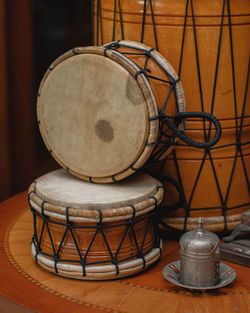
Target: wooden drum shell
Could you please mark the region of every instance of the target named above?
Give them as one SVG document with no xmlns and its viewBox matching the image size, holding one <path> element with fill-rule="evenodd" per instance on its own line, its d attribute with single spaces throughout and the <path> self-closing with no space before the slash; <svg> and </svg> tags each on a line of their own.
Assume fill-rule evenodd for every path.
<svg viewBox="0 0 250 313">
<path fill-rule="evenodd" d="M 126 229 L 126 223 L 119 223 L 122 226 L 116 227 L 118 222 L 110 222 L 105 224 L 105 235 L 107 238 L 113 255 L 118 247 L 118 245 Z M 74 232 L 80 249 L 82 252 L 86 251 L 90 242 L 94 235 L 96 223 L 74 223 L 75 227 L 87 226 L 93 228 L 87 229 L 79 229 Z M 107 260 L 110 256 L 104 241 L 100 234 L 94 243 L 88 256 L 88 262 L 95 262 Z M 80 260 L 72 236 L 69 234 L 61 251 L 60 255 L 62 259 Z M 119 254 L 120 261 L 130 258 L 136 255 L 136 251 L 131 231 L 130 230 Z M 141 245 L 144 237 L 144 235 L 148 220 L 144 217 L 138 217 L 135 221 L 135 226 L 134 228 L 137 235 L 138 244 Z M 56 250 L 58 249 L 65 230 L 65 227 L 55 224 L 51 224 L 50 229 Z M 152 223 L 149 227 L 149 233 L 147 236 L 144 244 L 143 253 L 147 253 L 153 249 L 155 244 L 154 239 L 154 231 Z M 44 235 L 42 242 L 42 249 L 44 253 L 53 254 L 48 231 Z M 38 217 L 38 232 L 40 232 L 42 227 L 43 221 L 40 215 Z"/>
<path fill-rule="evenodd" d="M 197 38 L 204 107 L 205 112 L 211 112 L 211 105 L 215 72 L 215 67 L 221 23 L 223 24 L 223 30 L 215 99 L 213 114 L 219 119 L 231 119 L 235 117 L 232 76 L 230 48 L 228 9 L 225 5 L 223 22 L 221 16 L 223 5 L 223 0 L 213 0 L 208 2 L 204 0 L 198 1 L 192 0 Z M 168 59 L 170 63 L 180 76 L 185 93 L 186 103 L 186 111 L 202 111 L 197 70 L 194 33 L 193 28 L 191 1 L 189 1 L 186 29 L 181 72 L 180 71 L 180 62 L 183 32 L 183 27 L 185 19 L 186 0 L 158 0 L 153 2 L 153 12 L 159 52 Z M 150 7 L 148 1 L 144 29 L 142 37 L 143 7 L 143 1 L 122 1 L 121 10 L 123 27 L 121 26 L 120 11 L 117 5 L 114 21 L 114 0 L 101 1 L 101 17 L 97 26 L 97 0 L 94 6 L 94 44 L 103 44 L 115 40 L 122 39 L 121 27 L 123 28 L 124 40 L 142 41 L 149 46 L 156 48 L 156 44 Z M 237 110 L 240 117 L 243 102 L 246 78 L 248 70 L 249 44 L 248 39 L 250 24 L 250 6 L 248 1 L 232 0 L 230 3 L 234 60 L 237 62 L 235 68 Z M 245 116 L 250 116 L 250 108 L 246 106 Z"/>
<path fill-rule="evenodd" d="M 45 196 L 46 190 L 57 184 L 66 177 L 66 182 L 63 187 L 67 186 L 67 173 L 57 180 L 56 174 L 64 173 L 62 169 L 45 175 L 32 184 L 29 189 L 29 201 L 34 219 L 34 234 L 31 247 L 33 257 L 39 265 L 49 271 L 68 277 L 86 280 L 98 280 L 113 279 L 137 273 L 145 269 L 157 260 L 161 255 L 160 240 L 157 234 L 156 207 L 163 200 L 163 187 L 159 182 L 152 178 L 142 181 L 138 186 L 138 179 L 135 184 L 129 187 L 129 182 L 121 187 L 114 188 L 113 185 L 106 185 L 106 191 L 121 194 L 121 188 L 129 188 L 127 206 L 118 201 L 116 208 L 112 202 L 109 206 L 100 208 L 99 205 L 93 206 L 92 200 L 82 203 L 86 208 L 78 208 L 80 202 L 73 207 L 64 207 L 58 204 L 59 199 L 66 199 L 59 190 L 53 201 L 48 201 L 54 193 L 50 192 Z M 102 187 L 79 181 L 75 178 L 79 187 L 89 185 L 92 191 Z M 76 191 L 75 185 L 68 186 L 74 195 Z M 93 201 L 100 201 L 102 197 L 98 197 Z M 82 269 L 81 260 L 85 265 Z M 90 198 L 86 194 L 86 199 Z M 51 178 L 50 182 L 47 177 Z M 139 177 L 147 177 L 143 175 Z"/>
<path fill-rule="evenodd" d="M 239 222 L 241 217 L 240 213 L 249 208 L 250 141 L 250 111 L 248 85 L 248 67 L 250 47 L 248 39 L 250 28 L 250 2 L 237 0 L 226 1 L 215 0 L 209 1 L 179 0 L 175 1 L 163 0 L 152 1 L 152 8 L 149 1 L 122 1 L 120 7 L 117 0 L 116 11 L 114 15 L 114 1 L 105 0 L 98 8 L 96 0 L 94 7 L 94 39 L 98 44 L 121 39 L 140 41 L 158 49 L 161 54 L 166 57 L 180 76 L 185 94 L 186 104 L 186 111 L 203 111 L 212 113 L 217 117 L 222 126 L 222 138 L 210 151 L 211 158 L 206 157 L 197 188 L 192 197 L 192 201 L 188 203 L 191 195 L 192 189 L 204 156 L 204 151 L 183 145 L 176 145 L 175 151 L 168 155 L 162 173 L 180 181 L 181 177 L 184 194 L 190 209 L 186 229 L 196 228 L 196 217 L 201 216 L 207 218 L 207 228 L 218 232 L 232 229 Z M 204 140 L 204 128 L 208 135 L 210 125 L 199 122 L 187 121 L 185 134 L 197 140 Z M 163 220 L 170 226 L 179 230 L 184 229 L 184 222 L 185 210 L 181 207 L 177 211 L 173 211 Z M 175 189 L 169 184 L 165 184 L 166 190 L 164 205 L 170 205 L 178 201 L 178 195 Z M 222 214 L 222 201 L 225 206 L 225 219 Z M 217 184 L 212 166 L 214 166 L 218 180 Z M 212 210 L 195 210 L 195 208 L 208 208 Z M 156 168 L 150 171 L 157 175 Z M 185 37 L 183 42 L 184 26 L 185 22 Z M 146 7 L 146 16 L 142 15 Z M 176 163 L 178 163 L 179 176 Z M 225 228 L 225 220 L 228 220 Z"/>
</svg>

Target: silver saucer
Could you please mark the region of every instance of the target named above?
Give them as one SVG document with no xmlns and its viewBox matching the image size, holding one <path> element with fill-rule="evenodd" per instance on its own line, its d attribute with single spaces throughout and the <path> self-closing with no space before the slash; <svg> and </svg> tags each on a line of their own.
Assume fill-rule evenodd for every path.
<svg viewBox="0 0 250 313">
<path fill-rule="evenodd" d="M 163 270 L 163 275 L 165 279 L 174 284 L 181 287 L 188 289 L 201 291 L 212 290 L 220 288 L 225 286 L 231 283 L 235 280 L 236 276 L 236 273 L 232 268 L 225 264 L 221 262 L 220 263 L 219 271 L 220 281 L 217 285 L 209 287 L 194 287 L 189 285 L 185 285 L 183 284 L 179 281 L 180 265 L 180 261 L 176 261 L 165 266 Z"/>
</svg>

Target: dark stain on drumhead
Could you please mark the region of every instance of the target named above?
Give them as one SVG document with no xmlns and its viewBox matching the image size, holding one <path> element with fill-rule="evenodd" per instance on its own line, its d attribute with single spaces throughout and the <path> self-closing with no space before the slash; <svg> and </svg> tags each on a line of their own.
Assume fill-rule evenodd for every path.
<svg viewBox="0 0 250 313">
<path fill-rule="evenodd" d="M 100 120 L 96 123 L 95 127 L 95 131 L 98 137 L 102 140 L 106 142 L 108 142 L 112 140 L 114 136 L 114 132 L 112 127 L 108 121 L 106 120 Z"/>
<path fill-rule="evenodd" d="M 139 89 L 135 78 L 131 75 L 130 74 L 127 80 L 126 89 L 126 93 L 127 97 L 130 101 L 131 102 L 135 105 L 137 105 L 141 103 L 142 101 L 142 96 L 138 89 Z"/>
</svg>

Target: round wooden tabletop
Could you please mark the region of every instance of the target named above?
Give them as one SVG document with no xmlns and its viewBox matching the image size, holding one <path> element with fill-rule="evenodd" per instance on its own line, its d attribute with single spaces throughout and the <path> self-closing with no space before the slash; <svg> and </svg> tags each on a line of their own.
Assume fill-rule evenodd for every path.
<svg viewBox="0 0 250 313">
<path fill-rule="evenodd" d="M 33 260 L 30 255 L 30 242 L 32 234 L 32 217 L 27 205 L 27 193 L 21 193 L 0 204 L 0 300 L 0 313 L 54 312 L 56 310 L 61 313 L 66 312 L 78 313 L 83 312 L 97 312 L 158 313 L 169 312 L 196 313 L 201 312 L 212 313 L 227 312 L 231 313 L 242 312 L 250 312 L 250 272 L 249 268 L 234 264 L 225 262 L 237 272 L 237 279 L 229 286 L 212 292 L 200 293 L 188 291 L 170 284 L 162 277 L 162 270 L 165 265 L 178 259 L 178 242 L 172 241 L 165 241 L 163 247 L 163 254 L 161 260 L 144 272 L 124 279 L 98 282 L 69 280 L 47 272 L 40 268 Z"/>
</svg>

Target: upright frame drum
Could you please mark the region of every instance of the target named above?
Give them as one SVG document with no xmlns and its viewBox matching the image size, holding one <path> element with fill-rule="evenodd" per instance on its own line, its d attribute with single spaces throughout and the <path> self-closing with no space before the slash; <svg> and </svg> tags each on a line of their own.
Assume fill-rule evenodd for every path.
<svg viewBox="0 0 250 313">
<path fill-rule="evenodd" d="M 143 44 L 129 41 L 120 41 L 97 47 L 79 47 L 71 50 L 61 56 L 51 64 L 42 81 L 38 92 L 37 111 L 39 125 L 42 136 L 49 151 L 59 164 L 74 175 L 91 182 L 100 183 L 107 183 L 119 181 L 134 173 L 147 163 L 164 158 L 170 152 L 177 137 L 190 144 L 200 147 L 212 145 L 217 142 L 220 136 L 220 125 L 213 116 L 200 112 L 185 112 L 185 101 L 182 86 L 177 75 L 167 60 L 156 51 Z M 201 116 L 212 122 L 216 129 L 214 137 L 207 141 L 195 141 L 183 134 L 184 120 L 189 117 Z"/>
</svg>

